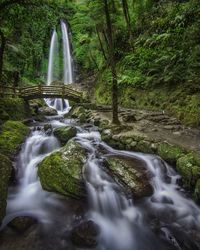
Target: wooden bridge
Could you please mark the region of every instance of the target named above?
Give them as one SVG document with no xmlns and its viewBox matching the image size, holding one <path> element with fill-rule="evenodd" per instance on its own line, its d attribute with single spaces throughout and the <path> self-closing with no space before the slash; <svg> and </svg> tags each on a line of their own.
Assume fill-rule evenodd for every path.
<svg viewBox="0 0 200 250">
<path fill-rule="evenodd" d="M 83 101 L 83 96 L 82 92 L 75 90 L 71 87 L 72 85 L 61 85 L 41 85 L 26 87 L 8 87 L 0 85 L 0 96 L 2 97 L 6 96 L 22 98 L 25 100 L 29 100 L 41 98 L 58 98 L 67 99 L 72 101 L 79 102 Z"/>
</svg>

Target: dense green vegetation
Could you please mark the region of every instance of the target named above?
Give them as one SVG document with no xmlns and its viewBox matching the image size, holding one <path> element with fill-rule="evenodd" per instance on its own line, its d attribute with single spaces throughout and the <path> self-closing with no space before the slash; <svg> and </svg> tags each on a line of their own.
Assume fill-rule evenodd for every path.
<svg viewBox="0 0 200 250">
<path fill-rule="evenodd" d="M 24 85 L 35 83 L 44 82 L 46 77 L 49 46 L 52 29 L 59 24 L 60 19 L 65 19 L 69 24 L 72 34 L 72 44 L 75 61 L 79 73 L 83 77 L 94 75 L 96 79 L 95 96 L 97 101 L 106 104 L 112 101 L 112 86 L 117 85 L 113 92 L 117 94 L 117 86 L 119 89 L 119 103 L 124 106 L 142 108 L 167 110 L 187 124 L 192 125 L 199 125 L 200 114 L 198 110 L 199 104 L 199 72 L 200 63 L 199 59 L 200 49 L 199 41 L 200 15 L 200 4 L 198 0 L 177 1 L 163 0 L 158 1 L 150 0 L 128 0 L 118 1 L 114 0 L 98 1 L 85 0 L 77 1 L 67 1 L 63 0 L 55 1 L 39 1 L 35 0 L 25 1 L 12 1 L 4 0 L 0 7 L 1 11 L 0 18 L 0 54 L 3 49 L 2 71 L 2 83 L 7 84 Z M 107 16 L 105 6 L 107 6 Z"/>
</svg>

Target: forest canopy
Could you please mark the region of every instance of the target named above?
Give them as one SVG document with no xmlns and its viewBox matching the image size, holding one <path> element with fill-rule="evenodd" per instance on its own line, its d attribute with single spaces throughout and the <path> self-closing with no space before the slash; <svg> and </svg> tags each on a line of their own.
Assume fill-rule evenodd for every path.
<svg viewBox="0 0 200 250">
<path fill-rule="evenodd" d="M 198 89 L 200 58 L 199 32 L 200 4 L 198 0 L 179 1 L 171 0 L 125 0 L 121 1 L 115 0 L 108 0 L 108 6 L 111 19 L 113 34 L 114 56 L 116 62 L 118 85 L 123 86 L 132 86 L 143 89 L 161 85 L 173 86 L 179 84 L 191 84 Z M 2 0 L 0 4 L 0 75 L 2 84 L 11 84 L 17 76 L 21 85 L 34 83 L 45 82 L 49 47 L 52 29 L 58 25 L 61 18 L 68 22 L 72 34 L 71 38 L 75 62 L 81 72 L 87 75 L 95 74 L 108 83 L 112 81 L 112 76 L 109 67 L 109 47 L 105 13 L 102 0 L 93 1 L 87 0 L 75 1 L 21 0 Z"/>
</svg>

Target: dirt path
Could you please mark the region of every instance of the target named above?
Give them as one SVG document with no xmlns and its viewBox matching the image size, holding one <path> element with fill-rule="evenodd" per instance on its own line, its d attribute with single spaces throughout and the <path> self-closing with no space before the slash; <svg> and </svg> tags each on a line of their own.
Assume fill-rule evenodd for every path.
<svg viewBox="0 0 200 250">
<path fill-rule="evenodd" d="M 120 120 L 122 125 L 126 125 L 128 129 L 127 131 L 122 131 L 119 135 L 127 136 L 131 136 L 133 134 L 137 133 L 137 134 L 145 137 L 152 138 L 152 140 L 161 141 L 166 141 L 169 143 L 178 145 L 183 147 L 189 150 L 193 150 L 200 153 L 200 130 L 188 127 L 186 127 L 179 122 L 176 118 L 168 116 L 163 112 L 157 112 L 142 110 L 134 110 L 130 109 L 120 108 L 119 115 Z M 106 106 L 101 106 L 98 111 L 93 111 L 93 115 L 95 118 L 99 118 L 111 121 L 111 112 L 110 107 Z"/>
</svg>

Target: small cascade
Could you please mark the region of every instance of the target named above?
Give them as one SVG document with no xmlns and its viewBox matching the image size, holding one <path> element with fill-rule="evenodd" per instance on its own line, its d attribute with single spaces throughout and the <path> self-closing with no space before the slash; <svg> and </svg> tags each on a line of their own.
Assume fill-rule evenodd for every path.
<svg viewBox="0 0 200 250">
<path fill-rule="evenodd" d="M 49 204 L 54 204 L 56 207 L 56 201 L 54 198 L 55 195 L 52 195 L 42 189 L 40 182 L 37 176 L 37 165 L 50 153 L 55 150 L 59 148 L 60 145 L 55 137 L 46 135 L 44 131 L 33 131 L 24 144 L 22 149 L 20 153 L 16 164 L 18 185 L 10 188 L 8 196 L 7 205 L 7 214 L 3 222 L 2 227 L 6 225 L 14 218 L 18 216 L 30 216 L 39 220 L 43 222 L 47 222 L 51 220 L 51 217 L 47 208 L 48 208 Z"/>
<path fill-rule="evenodd" d="M 62 42 L 63 46 L 63 80 L 64 84 L 71 84 L 73 81 L 72 59 L 70 48 L 69 34 L 67 26 L 64 21 L 61 21 Z M 50 47 L 49 58 L 48 70 L 47 81 L 47 85 L 50 85 L 53 81 L 58 80 L 60 80 L 59 77 L 55 77 L 55 67 L 56 67 L 55 63 L 55 59 L 59 57 L 58 44 L 58 39 L 56 31 L 54 30 L 52 35 Z M 64 99 L 54 98 L 56 99 L 49 98 L 45 99 L 45 100 L 48 106 L 53 108 L 57 110 L 58 114 L 60 114 L 67 113 L 70 109 L 70 108 L 68 100 Z"/>
<path fill-rule="evenodd" d="M 32 131 L 23 146 L 16 162 L 16 175 L 17 185 L 10 187 L 7 202 L 7 212 L 0 229 L 5 228 L 8 223 L 18 216 L 29 216 L 37 219 L 39 225 L 46 229 L 44 234 L 47 239 L 51 238 L 53 245 L 49 244 L 46 248 L 46 241 L 42 241 L 45 247 L 41 249 L 59 250 L 70 249 L 83 249 L 73 245 L 66 235 L 76 225 L 83 220 L 91 220 L 100 228 L 99 233 L 96 237 L 98 246 L 90 249 L 97 250 L 144 250 L 148 249 L 155 250 L 198 250 L 200 246 L 200 209 L 192 200 L 187 197 L 184 192 L 176 182 L 180 177 L 173 169 L 158 156 L 120 150 L 116 150 L 101 141 L 101 137 L 96 127 L 92 126 L 80 127 L 76 124 L 73 124 L 78 130 L 75 140 L 87 151 L 87 158 L 83 166 L 83 177 L 87 188 L 89 208 L 88 212 L 84 213 L 83 217 L 76 217 L 73 211 L 69 212 L 71 204 L 67 211 L 63 202 L 67 203 L 70 201 L 56 194 L 47 192 L 43 190 L 37 176 L 37 166 L 46 156 L 58 149 L 60 146 L 56 138 L 52 135 L 47 135 L 41 127 L 40 130 Z M 105 165 L 105 160 L 109 157 L 126 159 L 139 162 L 137 168 L 142 168 L 148 175 L 148 179 L 153 189 L 153 193 L 146 197 L 139 198 L 135 200 L 129 197 L 120 183 L 116 182 L 111 173 Z M 62 122 L 54 117 L 49 117 L 49 122 L 54 128 L 61 127 L 66 125 L 66 121 Z M 60 240 L 63 234 L 64 241 Z M 49 238 L 49 232 L 53 234 Z"/>
<path fill-rule="evenodd" d="M 101 250 L 143 250 L 150 249 L 154 250 L 161 249 L 182 249 L 180 241 L 186 238 L 187 233 L 191 233 L 193 230 L 200 231 L 200 209 L 192 200 L 185 197 L 177 183 L 177 181 L 180 177 L 173 169 L 160 158 L 156 156 L 124 151 L 115 150 L 100 140 L 100 134 L 97 132 L 88 132 L 83 130 L 77 134 L 76 139 L 82 146 L 88 150 L 89 154 L 88 159 L 84 167 L 85 179 L 87 186 L 90 206 L 89 219 L 91 219 L 101 227 L 101 233 L 99 239 L 99 245 Z M 105 149 L 108 155 L 112 155 L 119 156 L 131 159 L 137 159 L 145 163 L 146 168 L 151 176 L 150 182 L 154 190 L 153 195 L 144 199 L 138 204 L 134 204 L 134 201 L 126 197 L 121 188 L 104 169 L 102 160 L 108 156 L 99 154 L 99 145 Z M 154 232 L 151 228 L 152 219 L 159 222 L 159 226 Z M 194 244 L 194 249 L 198 249 Z"/>
</svg>

